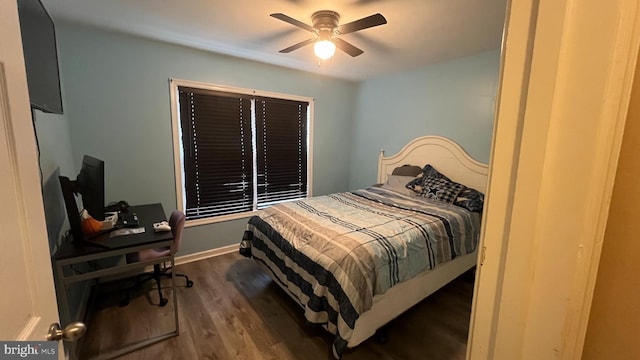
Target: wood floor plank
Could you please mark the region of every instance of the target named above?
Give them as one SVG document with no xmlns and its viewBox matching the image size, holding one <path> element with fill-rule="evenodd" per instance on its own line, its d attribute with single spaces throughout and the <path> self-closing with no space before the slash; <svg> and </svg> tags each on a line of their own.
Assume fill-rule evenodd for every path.
<svg viewBox="0 0 640 360">
<path fill-rule="evenodd" d="M 234 253 L 177 266 L 177 272 L 187 274 L 194 282 L 193 288 L 185 288 L 184 279 L 176 278 L 181 333 L 179 336 L 148 347 L 122 357 L 127 360 L 192 359 L 258 359 L 279 360 L 294 359 L 325 360 L 332 359 L 330 347 L 334 337 L 316 325 L 307 324 L 299 305 L 285 294 L 253 261 Z M 472 278 L 461 276 L 388 324 L 389 341 L 382 345 L 370 338 L 354 349 L 349 349 L 344 356 L 344 360 L 397 359 L 455 360 L 465 358 L 473 285 Z M 91 318 L 87 344 L 86 358 L 106 350 L 110 346 L 129 343 L 132 338 L 147 337 L 157 333 L 157 328 L 173 324 L 173 312 L 156 311 L 159 307 L 149 302 L 157 302 L 157 292 L 151 287 L 134 297 L 128 307 L 106 306 L 98 308 Z M 174 306 L 170 288 L 165 295 L 171 300 L 166 307 Z"/>
</svg>

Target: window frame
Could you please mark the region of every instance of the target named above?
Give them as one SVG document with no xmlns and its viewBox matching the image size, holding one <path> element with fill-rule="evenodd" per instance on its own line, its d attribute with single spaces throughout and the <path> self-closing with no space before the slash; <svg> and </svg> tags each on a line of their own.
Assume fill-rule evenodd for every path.
<svg viewBox="0 0 640 360">
<path fill-rule="evenodd" d="M 178 87 L 187 87 L 249 95 L 259 97 L 266 97 L 308 102 L 307 147 L 307 197 L 311 197 L 313 193 L 312 175 L 313 169 L 313 129 L 314 107 L 314 99 L 310 97 L 266 91 L 227 86 L 194 81 L 169 78 L 173 145 L 174 167 L 177 208 L 185 212 L 185 193 L 182 134 L 181 130 L 179 114 L 178 93 Z M 222 222 L 231 220 L 247 218 L 260 211 L 255 209 L 255 202 L 254 204 L 254 210 L 250 211 L 232 214 L 214 216 L 206 218 L 187 220 L 185 226 L 194 226 Z"/>
</svg>

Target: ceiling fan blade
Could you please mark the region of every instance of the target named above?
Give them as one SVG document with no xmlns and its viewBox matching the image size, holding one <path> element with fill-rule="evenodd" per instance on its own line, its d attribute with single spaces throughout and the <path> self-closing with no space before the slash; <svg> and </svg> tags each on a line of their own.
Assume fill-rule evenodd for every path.
<svg viewBox="0 0 640 360">
<path fill-rule="evenodd" d="M 337 48 L 343 51 L 353 57 L 355 57 L 362 54 L 363 52 L 362 50 L 347 42 L 339 38 L 334 38 L 333 40 Z"/>
<path fill-rule="evenodd" d="M 378 13 L 340 26 L 336 29 L 338 34 L 346 34 L 365 29 L 381 25 L 388 23 L 387 22 L 383 15 Z"/>
<path fill-rule="evenodd" d="M 298 27 L 301 28 L 310 32 L 314 32 L 315 30 L 313 27 L 300 21 L 281 13 L 271 13 L 270 16 Z"/>
<path fill-rule="evenodd" d="M 315 42 L 316 39 L 312 38 L 298 43 L 286 48 L 279 51 L 281 53 L 288 53 L 298 49 L 302 47 L 312 43 Z"/>
</svg>

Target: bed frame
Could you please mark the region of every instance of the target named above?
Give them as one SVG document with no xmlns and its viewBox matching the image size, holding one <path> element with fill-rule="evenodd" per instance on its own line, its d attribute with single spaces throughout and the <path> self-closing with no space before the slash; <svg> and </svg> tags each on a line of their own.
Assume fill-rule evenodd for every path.
<svg viewBox="0 0 640 360">
<path fill-rule="evenodd" d="M 434 270 L 426 271 L 411 279 L 392 287 L 384 294 L 375 296 L 372 308 L 362 314 L 356 322 L 354 331 L 348 344 L 350 348 L 356 346 L 370 337 L 381 327 L 477 264 L 477 251 L 437 266 Z M 406 164 L 411 165 L 423 166 L 429 164 L 452 180 L 485 193 L 488 170 L 488 166 L 473 159 L 457 144 L 451 140 L 440 136 L 424 136 L 415 139 L 406 145 L 396 154 L 388 157 L 384 157 L 384 150 L 380 152 L 378 175 L 378 183 L 384 183 L 395 168 Z"/>
<path fill-rule="evenodd" d="M 356 346 L 375 334 L 377 330 L 431 294 L 476 265 L 477 261 L 477 251 L 439 265 L 430 271 L 426 271 L 409 280 L 395 285 L 384 294 L 374 296 L 372 308 L 361 314 L 355 324 L 354 330 L 347 346 L 351 348 Z M 383 184 L 395 168 L 407 164 L 422 167 L 428 163 L 452 180 L 484 193 L 486 188 L 488 168 L 486 164 L 481 163 L 473 159 L 456 143 L 446 138 L 438 136 L 424 136 L 416 139 L 407 144 L 395 155 L 388 157 L 384 157 L 384 150 L 380 153 L 379 163 L 378 182 Z M 290 296 L 295 299 L 288 289 L 278 281 L 274 281 Z M 270 275 L 270 270 L 259 262 L 256 263 Z"/>
<path fill-rule="evenodd" d="M 423 136 L 413 140 L 406 145 L 396 154 L 388 157 L 384 157 L 384 150 L 381 150 L 378 163 L 378 183 L 384 183 L 395 168 L 406 164 L 415 165 L 422 167 L 427 164 L 431 164 L 435 169 L 444 174 L 452 180 L 485 193 L 487 180 L 488 166 L 473 159 L 456 143 L 449 139 L 439 136 Z"/>
</svg>

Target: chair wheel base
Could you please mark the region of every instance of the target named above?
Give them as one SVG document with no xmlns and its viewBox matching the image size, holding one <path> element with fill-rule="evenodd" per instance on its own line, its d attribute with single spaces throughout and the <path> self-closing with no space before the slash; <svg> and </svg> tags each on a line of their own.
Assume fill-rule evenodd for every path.
<svg viewBox="0 0 640 360">
<path fill-rule="evenodd" d="M 186 283 L 186 287 L 189 288 L 193 287 L 194 284 L 193 281 L 189 280 Z"/>
</svg>

